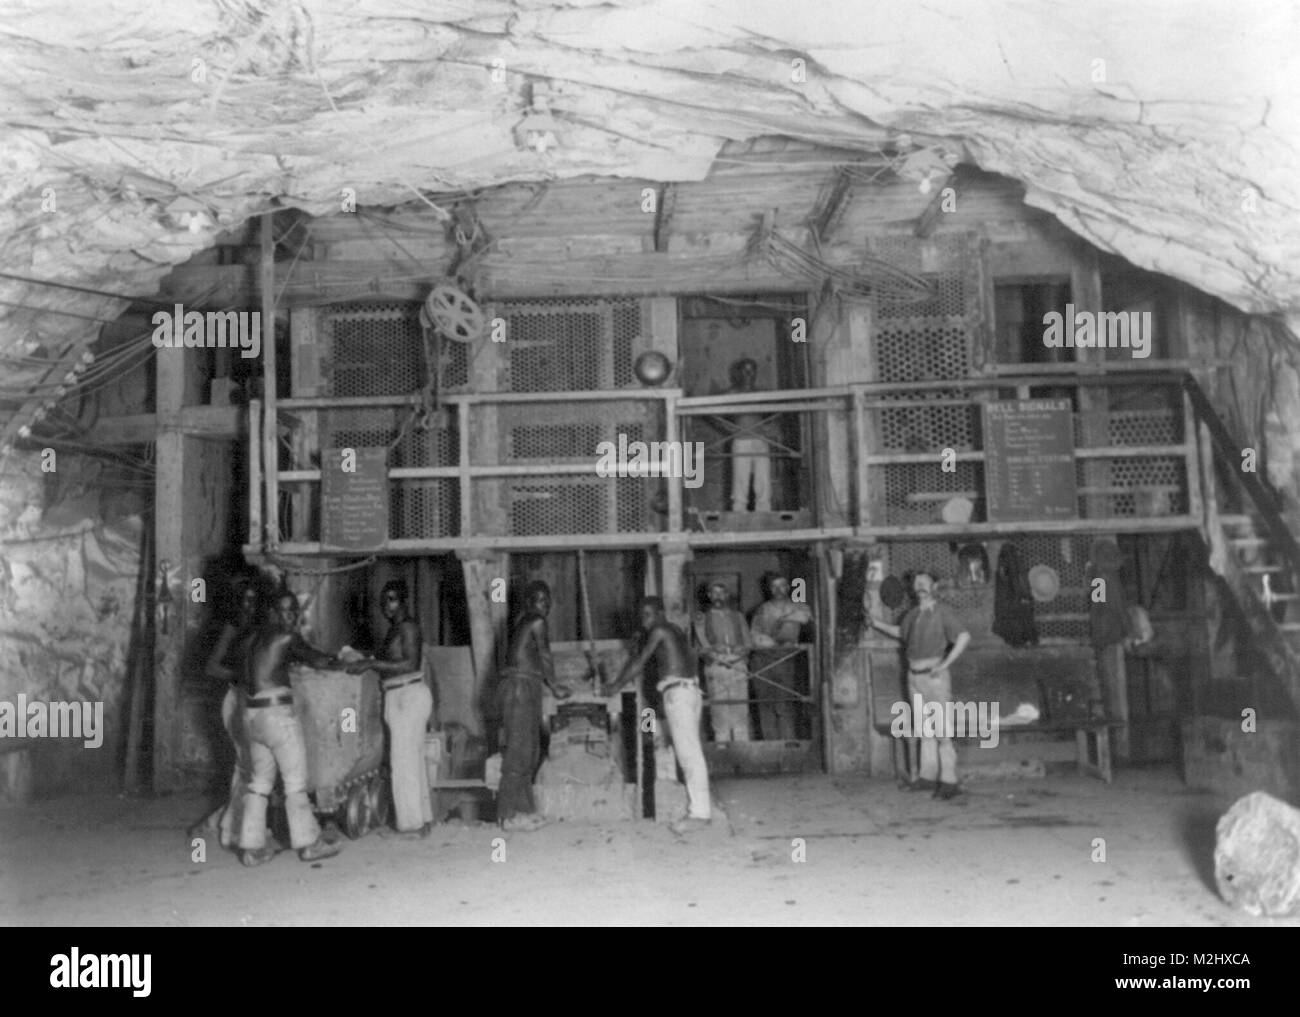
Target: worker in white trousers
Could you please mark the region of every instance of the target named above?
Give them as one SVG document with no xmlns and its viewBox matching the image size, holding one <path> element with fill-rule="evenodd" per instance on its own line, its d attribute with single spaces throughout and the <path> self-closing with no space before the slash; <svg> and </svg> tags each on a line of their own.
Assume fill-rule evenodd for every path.
<svg viewBox="0 0 1300 1017">
<path fill-rule="evenodd" d="M 766 435 L 767 417 L 761 412 L 728 414 L 733 435 L 729 449 L 732 473 L 731 492 L 731 512 L 743 513 L 748 511 L 750 483 L 753 487 L 755 512 L 771 512 L 771 449 Z M 742 358 L 731 365 L 732 386 L 728 394 L 752 393 L 756 391 L 758 364 L 751 358 Z"/>
<path fill-rule="evenodd" d="M 249 742 L 244 723 L 242 694 L 239 688 L 250 640 L 258 620 L 260 598 L 257 586 L 252 576 L 241 576 L 233 582 L 234 611 L 222 628 L 205 669 L 205 677 L 229 683 L 221 705 L 222 723 L 234 749 L 234 764 L 231 774 L 229 796 L 201 823 L 191 829 L 191 837 L 217 833 L 222 847 L 237 849 L 242 823 L 243 798 L 251 773 Z"/>
<path fill-rule="evenodd" d="M 433 697 L 422 668 L 422 634 L 417 622 L 410 616 L 406 583 L 400 580 L 393 580 L 385 584 L 380 594 L 382 611 L 390 625 L 378 654 L 366 662 L 379 677 L 384 695 L 384 719 L 389 731 L 390 767 L 396 827 L 400 834 L 410 837 L 426 837 L 432 829 L 433 815 L 425 756 L 425 738 L 433 707 Z"/>
<path fill-rule="evenodd" d="M 614 695 L 636 675 L 640 674 L 653 656 L 656 660 L 660 677 L 656 687 L 661 694 L 670 739 L 685 779 L 688 803 L 687 814 L 670 825 L 674 833 L 683 834 L 707 827 L 711 821 L 711 803 L 707 765 L 700 739 L 703 697 L 695 671 L 694 658 L 684 633 L 665 618 L 663 600 L 655 595 L 642 599 L 641 620 L 644 638 L 637 656 L 628 660 L 615 680 L 601 689 L 602 695 Z"/>
</svg>

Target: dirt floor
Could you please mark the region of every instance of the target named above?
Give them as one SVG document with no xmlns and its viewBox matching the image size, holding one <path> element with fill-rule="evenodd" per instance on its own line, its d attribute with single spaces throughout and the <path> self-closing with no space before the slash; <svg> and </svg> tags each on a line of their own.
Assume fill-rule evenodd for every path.
<svg viewBox="0 0 1300 1017">
<path fill-rule="evenodd" d="M 686 840 L 660 825 L 557 823 L 536 833 L 502 836 L 496 826 L 451 822 L 423 841 L 404 841 L 372 833 L 324 863 L 304 864 L 288 852 L 259 869 L 242 869 L 234 855 L 216 848 L 199 864 L 184 830 L 205 812 L 202 797 L 68 797 L 0 811 L 0 922 L 19 925 L 262 925 L 317 924 L 875 925 L 1300 926 L 1300 920 L 1254 919 L 1229 909 L 1213 890 L 1214 823 L 1231 801 L 1188 791 L 1170 770 L 1122 772 L 1111 786 L 1076 776 L 977 783 L 951 804 L 899 790 L 889 781 L 817 775 L 725 780 L 714 787 L 728 819 Z M 1103 839 L 1106 859 L 1093 861 Z"/>
</svg>

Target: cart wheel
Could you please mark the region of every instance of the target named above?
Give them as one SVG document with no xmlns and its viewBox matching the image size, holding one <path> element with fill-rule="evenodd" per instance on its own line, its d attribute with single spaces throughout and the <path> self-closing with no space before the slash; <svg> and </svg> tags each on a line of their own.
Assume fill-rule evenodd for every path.
<svg viewBox="0 0 1300 1017">
<path fill-rule="evenodd" d="M 371 828 L 375 829 L 384 827 L 388 825 L 391 812 L 391 798 L 387 782 L 381 773 L 372 778 L 369 787 L 369 805 Z"/>
<path fill-rule="evenodd" d="M 370 827 L 371 818 L 370 797 L 366 786 L 358 784 L 349 791 L 345 807 L 343 828 L 345 835 L 354 840 L 364 835 Z"/>
</svg>

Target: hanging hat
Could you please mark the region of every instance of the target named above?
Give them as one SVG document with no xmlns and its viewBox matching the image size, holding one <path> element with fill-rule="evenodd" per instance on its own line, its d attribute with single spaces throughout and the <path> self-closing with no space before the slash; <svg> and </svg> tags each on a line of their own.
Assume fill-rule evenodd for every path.
<svg viewBox="0 0 1300 1017">
<path fill-rule="evenodd" d="M 896 576 L 890 575 L 882 581 L 879 593 L 882 603 L 894 610 L 901 605 L 906 598 L 906 591 L 902 583 Z"/>
<path fill-rule="evenodd" d="M 1031 593 L 1034 599 L 1039 602 L 1049 602 L 1056 598 L 1060 589 L 1060 581 L 1059 576 L 1055 569 L 1045 564 L 1039 564 L 1032 567 L 1027 574 Z"/>
<path fill-rule="evenodd" d="M 961 496 L 957 496 L 946 501 L 941 508 L 941 517 L 943 522 L 952 525 L 969 523 L 973 515 L 974 505 L 970 500 Z"/>
</svg>

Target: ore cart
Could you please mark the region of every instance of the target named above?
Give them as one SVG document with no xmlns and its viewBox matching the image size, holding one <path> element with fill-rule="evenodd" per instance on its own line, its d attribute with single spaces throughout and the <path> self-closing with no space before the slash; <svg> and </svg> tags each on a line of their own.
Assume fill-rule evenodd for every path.
<svg viewBox="0 0 1300 1017">
<path fill-rule="evenodd" d="M 307 751 L 308 785 L 317 813 L 334 817 L 346 835 L 353 840 L 387 823 L 390 811 L 390 794 L 385 758 L 385 738 L 380 687 L 373 674 L 351 675 L 344 672 L 295 668 L 291 678 L 297 711 L 303 727 Z"/>
</svg>

